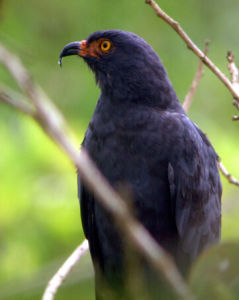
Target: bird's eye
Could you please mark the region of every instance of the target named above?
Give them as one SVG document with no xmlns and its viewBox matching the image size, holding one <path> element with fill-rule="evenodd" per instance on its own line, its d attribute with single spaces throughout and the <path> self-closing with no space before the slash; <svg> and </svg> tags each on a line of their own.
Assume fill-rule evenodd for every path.
<svg viewBox="0 0 239 300">
<path fill-rule="evenodd" d="M 111 46 L 111 42 L 108 40 L 104 40 L 101 44 L 100 46 L 102 51 L 107 52 L 109 49 L 110 51 Z"/>
</svg>

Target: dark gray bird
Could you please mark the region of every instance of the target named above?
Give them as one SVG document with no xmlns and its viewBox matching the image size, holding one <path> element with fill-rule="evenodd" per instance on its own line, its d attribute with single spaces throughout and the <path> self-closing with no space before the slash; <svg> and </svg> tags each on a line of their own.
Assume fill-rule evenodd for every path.
<svg viewBox="0 0 239 300">
<path fill-rule="evenodd" d="M 207 138 L 197 126 L 188 118 L 180 104 L 163 65 L 154 50 L 140 37 L 132 33 L 116 30 L 95 32 L 84 41 L 67 44 L 60 55 L 60 64 L 63 56 L 76 55 L 82 57 L 95 74 L 96 80 L 100 87 L 101 93 L 84 139 L 83 144 L 102 173 L 116 189 L 120 190 L 122 186 L 127 188 L 134 206 L 136 216 L 160 245 L 172 255 L 181 271 L 185 274 L 190 266 L 202 250 L 219 241 L 221 222 L 221 185 L 217 165 L 217 155 Z M 125 295 L 127 274 L 126 255 L 122 240 L 110 217 L 95 200 L 93 195 L 78 179 L 79 193 L 83 226 L 86 237 L 89 241 L 91 254 L 96 271 L 96 292 L 98 299 L 135 299 Z M 111 294 L 105 293 L 104 286 L 110 287 Z M 159 299 L 156 295 L 149 299 Z"/>
</svg>

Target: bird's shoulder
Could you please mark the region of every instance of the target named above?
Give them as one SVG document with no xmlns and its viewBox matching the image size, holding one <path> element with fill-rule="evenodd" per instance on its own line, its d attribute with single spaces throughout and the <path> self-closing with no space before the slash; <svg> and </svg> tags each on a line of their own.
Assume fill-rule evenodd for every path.
<svg viewBox="0 0 239 300">
<path fill-rule="evenodd" d="M 143 106 L 127 106 L 117 107 L 105 106 L 98 103 L 96 109 L 88 127 L 83 143 L 83 145 L 90 148 L 91 146 L 95 148 L 96 144 L 99 145 L 108 141 L 120 144 L 127 140 L 127 145 L 131 143 L 142 144 L 151 148 L 166 157 L 172 156 L 176 157 L 186 151 L 186 154 L 191 152 L 190 156 L 199 151 L 210 152 L 211 156 L 216 156 L 212 147 L 206 136 L 202 132 L 182 111 L 163 110 L 151 107 Z"/>
</svg>

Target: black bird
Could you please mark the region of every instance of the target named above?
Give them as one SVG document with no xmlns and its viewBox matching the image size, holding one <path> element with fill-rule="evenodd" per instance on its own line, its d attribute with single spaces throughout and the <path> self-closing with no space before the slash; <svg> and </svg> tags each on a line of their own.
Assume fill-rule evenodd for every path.
<svg viewBox="0 0 239 300">
<path fill-rule="evenodd" d="M 141 38 L 135 34 L 118 30 L 100 31 L 91 34 L 86 40 L 71 43 L 65 46 L 60 55 L 60 64 L 63 56 L 76 55 L 82 57 L 95 74 L 101 93 L 82 145 L 88 152 L 98 167 L 115 189 L 121 190 L 122 186 L 126 187 L 132 199 L 136 216 L 160 245 L 166 249 L 173 257 L 178 266 L 184 274 L 201 251 L 220 240 L 221 222 L 221 184 L 217 164 L 218 157 L 207 138 L 197 126 L 188 118 L 180 104 L 163 65 L 155 51 Z M 115 299 L 112 295 L 107 297 L 102 288 L 103 282 L 114 291 L 116 299 L 128 299 L 122 291 L 126 284 L 127 272 L 125 252 L 121 238 L 117 232 L 110 217 L 95 200 L 93 194 L 81 183 L 79 177 L 78 184 L 83 226 L 86 237 L 89 241 L 91 255 L 95 267 L 97 299 Z M 103 281 L 98 278 L 103 274 Z M 149 299 L 159 299 L 155 296 Z"/>
</svg>

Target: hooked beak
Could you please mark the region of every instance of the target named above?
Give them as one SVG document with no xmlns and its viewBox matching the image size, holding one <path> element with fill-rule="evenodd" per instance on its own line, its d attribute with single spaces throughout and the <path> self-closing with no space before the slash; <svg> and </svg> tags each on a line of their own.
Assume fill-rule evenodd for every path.
<svg viewBox="0 0 239 300">
<path fill-rule="evenodd" d="M 86 47 L 86 42 L 87 41 L 84 40 L 80 41 L 72 42 L 66 45 L 61 52 L 60 55 L 58 63 L 61 67 L 62 65 L 62 61 L 63 57 L 73 55 L 77 55 L 82 56 L 82 51 L 84 51 Z"/>
</svg>

